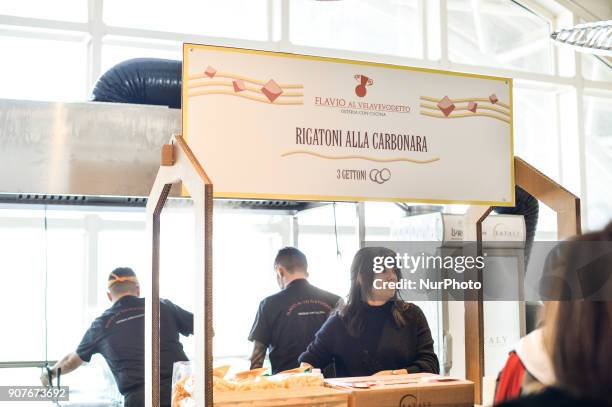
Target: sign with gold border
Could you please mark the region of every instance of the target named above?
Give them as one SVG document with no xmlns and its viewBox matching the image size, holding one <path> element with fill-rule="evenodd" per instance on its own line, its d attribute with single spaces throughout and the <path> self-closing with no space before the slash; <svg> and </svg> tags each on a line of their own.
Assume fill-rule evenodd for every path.
<svg viewBox="0 0 612 407">
<path fill-rule="evenodd" d="M 512 79 L 506 78 L 332 58 L 192 44 L 184 44 L 182 102 L 183 135 L 215 185 L 214 197 L 296 200 L 347 201 L 378 201 L 452 203 L 511 206 L 514 202 Z"/>
</svg>

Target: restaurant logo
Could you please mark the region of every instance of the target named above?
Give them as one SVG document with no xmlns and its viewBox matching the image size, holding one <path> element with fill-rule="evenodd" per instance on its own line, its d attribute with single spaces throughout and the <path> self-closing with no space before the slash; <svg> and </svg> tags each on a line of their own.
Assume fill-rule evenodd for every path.
<svg viewBox="0 0 612 407">
<path fill-rule="evenodd" d="M 385 168 L 381 169 L 372 169 L 369 174 L 369 176 L 370 180 L 379 184 L 383 184 L 389 180 L 390 180 L 391 176 L 391 172 L 388 168 Z"/>
<path fill-rule="evenodd" d="M 418 406 L 417 401 L 418 403 L 417 397 L 411 394 L 408 394 L 403 396 L 401 400 L 400 399 L 399 407 L 416 407 Z"/>
<path fill-rule="evenodd" d="M 374 84 L 373 79 L 372 79 L 364 75 L 358 74 L 357 73 L 354 77 L 360 84 L 355 87 L 355 92 L 358 97 L 363 97 L 366 95 L 367 91 L 366 86 L 370 86 Z"/>
<path fill-rule="evenodd" d="M 322 95 L 314 96 L 314 105 L 339 109 L 342 114 L 348 114 L 385 117 L 391 113 L 398 113 L 407 114 L 411 112 L 411 107 L 408 105 L 403 105 L 388 103 L 384 103 L 379 101 L 371 102 L 363 100 L 367 93 L 367 87 L 374 85 L 374 79 L 362 74 L 356 74 L 352 76 L 359 83 L 354 89 L 355 94 L 362 99 L 346 99 L 342 97 L 332 96 L 326 96 Z"/>
</svg>

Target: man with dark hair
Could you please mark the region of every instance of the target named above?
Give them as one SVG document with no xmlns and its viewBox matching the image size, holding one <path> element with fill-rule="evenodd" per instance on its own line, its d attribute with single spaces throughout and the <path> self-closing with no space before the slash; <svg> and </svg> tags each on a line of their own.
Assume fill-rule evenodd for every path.
<svg viewBox="0 0 612 407">
<path fill-rule="evenodd" d="M 75 352 L 71 352 L 53 366 L 51 370 L 52 379 L 61 367 L 61 374 L 66 374 L 76 369 L 84 362 L 89 362 L 93 354 L 100 353 L 104 357 L 114 376 L 120 392 L 125 398 L 124 407 L 144 407 L 144 315 L 145 309 L 144 298 L 140 298 L 140 286 L 137 276 L 131 268 L 124 267 L 113 270 L 108 277 L 107 290 L 108 299 L 112 302 L 112 306 L 93 322 L 85 334 Z M 160 302 L 160 348 L 161 352 L 160 373 L 160 393 L 161 407 L 170 406 L 172 372 L 174 362 L 188 360 L 179 339 L 179 334 L 187 336 L 193 334 L 193 314 L 163 298 Z M 40 379 L 44 385 L 48 385 L 48 375 L 44 372 Z"/>
<path fill-rule="evenodd" d="M 308 276 L 308 266 L 306 256 L 296 248 L 286 247 L 279 251 L 274 261 L 274 268 L 277 280 L 281 291 L 261 301 L 249 338 L 254 344 L 251 360 L 251 370 L 262 366 L 268 349 L 273 374 L 286 370 L 299 367 L 298 357 L 307 347 L 314 338 L 315 334 L 326 320 L 332 310 L 342 301 L 340 297 L 311 285 L 307 280 Z"/>
</svg>

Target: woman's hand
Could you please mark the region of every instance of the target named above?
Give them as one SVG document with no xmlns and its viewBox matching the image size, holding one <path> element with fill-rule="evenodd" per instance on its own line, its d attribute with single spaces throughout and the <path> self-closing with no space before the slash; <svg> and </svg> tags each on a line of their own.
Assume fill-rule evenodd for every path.
<svg viewBox="0 0 612 407">
<path fill-rule="evenodd" d="M 314 367 L 308 363 L 304 362 L 301 362 L 300 367 L 301 368 L 309 369 L 313 369 Z"/>
<path fill-rule="evenodd" d="M 407 369 L 400 369 L 396 370 L 386 370 L 380 371 L 374 374 L 373 376 L 393 375 L 395 375 L 408 374 L 408 373 Z"/>
</svg>

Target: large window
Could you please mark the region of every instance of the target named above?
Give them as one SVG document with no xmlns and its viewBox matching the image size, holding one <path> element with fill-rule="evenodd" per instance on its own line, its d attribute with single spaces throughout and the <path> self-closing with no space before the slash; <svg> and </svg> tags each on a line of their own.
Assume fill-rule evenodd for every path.
<svg viewBox="0 0 612 407">
<path fill-rule="evenodd" d="M 138 38 L 118 36 L 107 36 L 103 41 L 101 59 L 101 71 L 105 72 L 116 64 L 129 59 L 146 57 L 149 58 L 157 58 L 175 60 L 182 60 L 181 42 L 175 41 L 167 41 L 161 40 L 157 41 L 145 40 Z"/>
<path fill-rule="evenodd" d="M 553 69 L 551 54 L 551 44 L 548 38 L 551 29 L 549 21 L 515 2 L 506 0 L 480 0 L 474 1 L 448 0 L 448 32 L 449 58 L 453 61 L 473 65 L 479 65 L 546 73 L 551 73 Z"/>
<path fill-rule="evenodd" d="M 91 322 L 111 305 L 106 295 L 106 286 L 109 273 L 116 267 L 131 267 L 137 272 L 144 292 L 150 288 L 147 257 L 144 209 L 2 204 L 0 208 L 0 244 L 2 248 L 3 282 L 0 286 L 0 325 L 9 329 L 12 334 L 3 336 L 0 352 L 0 362 L 13 362 L 55 360 L 74 350 Z M 215 212 L 214 269 L 215 292 L 214 303 L 215 337 L 215 358 L 234 359 L 247 368 L 251 345 L 247 338 L 260 300 L 278 291 L 272 265 L 277 249 L 290 244 L 290 226 L 292 217 L 287 215 L 226 211 L 221 209 Z M 170 200 L 162 212 L 160 270 L 161 296 L 188 310 L 194 311 L 194 285 L 195 277 L 194 218 L 191 206 L 183 201 Z M 114 391 L 114 383 L 103 360 L 98 357 L 80 375 L 69 375 L 64 383 L 75 386 L 77 391 L 87 389 L 87 378 L 98 377 L 101 395 L 105 392 L 104 383 L 110 383 L 107 391 Z M 0 384 L 12 383 L 10 376 L 15 373 L 23 380 L 20 384 L 35 384 L 40 373 L 33 370 L 0 369 Z M 329 270 L 328 265 L 317 261 L 316 256 L 319 245 L 309 245 L 305 239 L 305 250 L 313 260 L 313 279 L 323 282 Z M 194 357 L 194 343 L 192 337 L 181 339 L 189 357 Z M 311 233 L 318 236 L 329 231 L 319 225 Z M 220 323 L 231 315 L 233 324 Z M 336 280 L 345 283 L 344 274 L 339 274 Z M 347 258 L 349 262 L 353 253 L 349 252 Z M 325 286 L 335 291 L 337 286 Z"/>
<path fill-rule="evenodd" d="M 27 17 L 41 19 L 74 22 L 86 22 L 88 12 L 87 8 L 88 2 L 81 0 L 56 0 L 52 2 L 41 0 L 20 0 L 16 1 L 4 1 L 0 3 L 0 14 L 8 16 Z"/>
<path fill-rule="evenodd" d="M 612 215 L 611 205 L 612 201 L 612 188 L 610 187 L 612 178 L 612 93 L 592 93 L 584 97 L 584 108 L 586 135 L 585 160 L 587 164 L 586 169 L 587 187 L 586 185 L 588 208 L 588 224 L 593 227 L 603 227 L 609 222 Z"/>
<path fill-rule="evenodd" d="M 596 81 L 612 82 L 612 59 L 593 55 L 584 55 L 582 58 L 582 71 L 585 78 L 589 80 Z"/>
<path fill-rule="evenodd" d="M 30 33 L 15 28 L 11 36 L 0 36 L 0 50 L 2 54 L 2 60 L 0 80 L 0 97 L 5 98 L 72 101 L 83 100 L 86 96 L 86 58 L 87 52 L 84 35 L 70 33 L 63 33 L 55 32 L 46 38 L 46 31 L 38 31 Z"/>
<path fill-rule="evenodd" d="M 262 40 L 267 40 L 268 16 L 268 0 L 176 0 L 171 3 L 165 0 L 104 0 L 104 23 L 110 26 L 143 29 L 157 31 L 235 38 Z"/>
<path fill-rule="evenodd" d="M 421 0 L 399 0 L 393 1 L 383 0 L 341 1 L 319 2 L 308 0 L 295 0 L 288 3 L 290 8 L 290 18 L 289 22 L 290 32 L 289 39 L 293 44 L 380 54 L 398 55 L 418 58 L 422 57 L 422 32 L 419 11 Z"/>
</svg>

